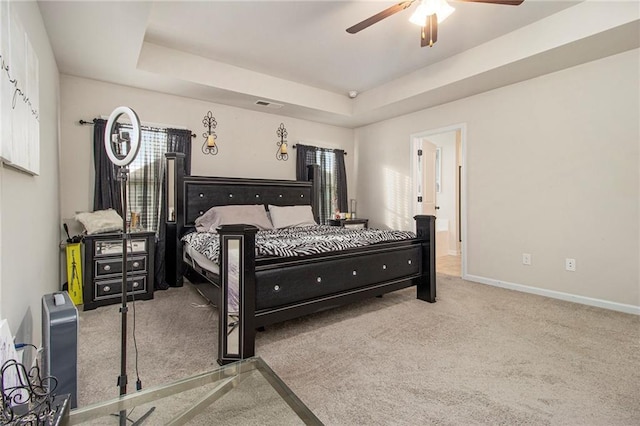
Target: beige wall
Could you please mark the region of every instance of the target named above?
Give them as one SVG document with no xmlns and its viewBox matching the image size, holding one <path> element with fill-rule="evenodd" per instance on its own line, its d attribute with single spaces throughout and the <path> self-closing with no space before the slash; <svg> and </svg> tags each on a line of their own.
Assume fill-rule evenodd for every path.
<svg viewBox="0 0 640 426">
<path fill-rule="evenodd" d="M 92 127 L 78 125 L 80 119 L 90 120 L 95 117 L 108 116 L 115 107 L 122 105 L 132 107 L 143 122 L 186 127 L 199 136 L 193 140 L 192 174 L 199 175 L 285 179 L 295 179 L 295 150 L 290 147 L 300 141 L 318 146 L 347 150 L 346 164 L 350 197 L 355 190 L 353 166 L 353 130 L 270 114 L 251 111 L 207 102 L 70 76 L 63 74 L 60 78 L 61 102 L 61 185 L 62 217 L 71 217 L 78 211 L 91 210 L 93 201 L 93 186 Z M 219 154 L 215 156 L 206 156 L 201 152 L 203 127 L 202 119 L 210 109 L 217 122 L 216 133 L 218 137 Z M 281 122 L 288 129 L 289 161 L 278 161 L 275 156 L 277 148 L 276 131 Z"/>
<path fill-rule="evenodd" d="M 359 216 L 370 218 L 372 225 L 413 229 L 413 222 L 401 216 L 410 210 L 410 180 L 409 135 L 458 123 L 467 123 L 466 151 L 467 195 L 467 272 L 470 278 L 496 285 L 514 285 L 519 288 L 556 296 L 575 295 L 582 301 L 605 301 L 612 307 L 640 312 L 639 236 L 639 139 L 639 50 L 628 52 L 426 110 L 356 129 Z M 577 259 L 577 272 L 565 272 L 564 263 L 566 257 Z M 532 253 L 532 266 L 521 265 L 522 252 Z"/>
<path fill-rule="evenodd" d="M 59 289 L 59 231 L 60 227 L 59 206 L 58 133 L 59 74 L 39 10 L 37 2 L 11 2 L 11 6 L 22 22 L 38 58 L 39 64 L 40 176 L 32 176 L 0 165 L 0 244 L 2 248 L 0 264 L 0 318 L 7 318 L 12 332 L 22 339 L 38 344 L 41 339 L 41 296 Z"/>
</svg>

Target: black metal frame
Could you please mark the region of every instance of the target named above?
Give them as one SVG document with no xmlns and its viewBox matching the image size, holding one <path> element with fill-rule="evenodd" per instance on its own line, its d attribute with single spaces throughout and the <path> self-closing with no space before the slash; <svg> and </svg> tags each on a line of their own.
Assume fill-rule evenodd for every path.
<svg viewBox="0 0 640 426">
<path fill-rule="evenodd" d="M 255 329 L 323 310 L 416 285 L 417 298 L 432 303 L 436 301 L 435 244 L 435 216 L 415 216 L 417 239 L 380 243 L 367 247 L 294 258 L 255 258 L 255 227 L 248 225 L 222 225 L 218 231 L 223 241 L 228 238 L 242 239 L 244 248 L 241 252 L 242 271 L 241 308 L 239 323 L 242 333 L 241 351 L 239 355 L 230 356 L 220 344 L 218 362 L 226 363 L 253 356 L 255 352 Z M 313 177 L 317 175 L 317 166 L 310 166 L 309 182 L 277 180 L 185 176 L 183 172 L 183 154 L 170 153 L 167 158 L 174 160 L 176 222 L 167 222 L 167 280 L 171 285 L 181 286 L 185 272 L 192 281 L 205 281 L 215 285 L 208 291 L 213 301 L 220 300 L 227 284 L 224 266 L 219 276 L 184 262 L 180 237 L 194 226 L 194 220 L 212 206 L 233 204 L 312 205 L 317 219 L 318 194 Z M 227 335 L 223 318 L 225 309 L 220 309 L 219 335 Z M 287 300 L 278 300 L 281 286 L 288 286 L 281 294 Z M 310 285 L 309 280 L 323 284 L 318 286 Z M 223 252 L 220 265 L 225 265 Z"/>
</svg>

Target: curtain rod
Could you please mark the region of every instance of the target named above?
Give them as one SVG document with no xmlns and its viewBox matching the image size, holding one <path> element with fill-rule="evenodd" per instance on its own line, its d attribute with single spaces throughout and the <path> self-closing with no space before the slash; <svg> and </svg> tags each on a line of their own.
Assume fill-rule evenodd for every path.
<svg viewBox="0 0 640 426">
<path fill-rule="evenodd" d="M 319 150 L 328 151 L 335 151 L 336 149 L 329 148 L 315 147 L 313 147 Z M 297 147 L 298 146 L 294 144 L 293 146 L 292 144 L 292 148 L 296 149 Z M 348 152 L 344 151 L 344 155 L 347 155 L 347 153 Z"/>
<path fill-rule="evenodd" d="M 77 122 L 81 125 L 94 125 L 98 119 L 96 118 L 95 118 L 90 121 L 88 121 L 81 119 Z M 191 133 L 191 137 L 193 138 L 197 137 L 197 135 L 193 133 Z M 146 126 L 145 125 L 141 125 L 144 127 Z M 147 126 L 145 127 L 150 127 L 151 126 Z"/>
</svg>

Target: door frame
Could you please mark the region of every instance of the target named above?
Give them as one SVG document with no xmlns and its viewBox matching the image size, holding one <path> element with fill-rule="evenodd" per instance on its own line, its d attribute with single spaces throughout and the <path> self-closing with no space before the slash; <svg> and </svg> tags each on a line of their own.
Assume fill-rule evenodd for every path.
<svg viewBox="0 0 640 426">
<path fill-rule="evenodd" d="M 411 134 L 409 139 L 410 161 L 410 165 L 412 184 L 412 196 L 411 209 L 414 217 L 417 213 L 417 178 L 417 167 L 414 154 L 416 146 L 420 140 L 429 136 L 457 131 L 460 131 L 461 155 L 461 161 L 462 167 L 460 177 L 460 226 L 462 242 L 461 246 L 461 278 L 466 279 L 467 275 L 468 246 L 467 219 L 467 154 L 466 150 L 467 142 L 467 128 L 466 123 L 458 123 L 447 126 L 423 131 Z"/>
</svg>

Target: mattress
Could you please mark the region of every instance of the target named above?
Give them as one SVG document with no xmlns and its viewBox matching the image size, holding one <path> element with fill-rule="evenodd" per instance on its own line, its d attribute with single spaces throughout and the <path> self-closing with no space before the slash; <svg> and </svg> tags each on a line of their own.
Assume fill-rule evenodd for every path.
<svg viewBox="0 0 640 426">
<path fill-rule="evenodd" d="M 183 260 L 193 266 L 196 264 L 205 270 L 217 275 L 219 275 L 219 267 L 218 263 L 210 259 L 196 250 L 186 241 L 183 246 Z"/>
</svg>

